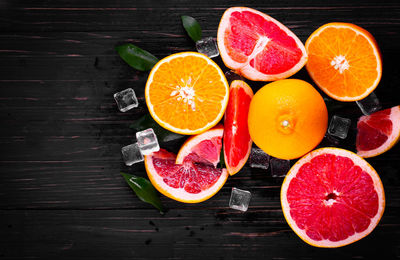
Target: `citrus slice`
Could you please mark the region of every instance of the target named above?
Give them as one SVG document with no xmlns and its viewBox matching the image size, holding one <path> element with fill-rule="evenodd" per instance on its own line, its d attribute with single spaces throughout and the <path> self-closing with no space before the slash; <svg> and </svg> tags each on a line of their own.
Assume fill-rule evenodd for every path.
<svg viewBox="0 0 400 260">
<path fill-rule="evenodd" d="M 222 146 L 222 139 L 224 131 L 223 125 L 219 124 L 213 128 L 201 134 L 193 136 L 187 139 L 180 149 L 177 155 L 176 160 L 176 164 L 182 164 L 186 159 L 190 159 L 192 161 L 212 164 L 215 168 L 220 160 L 220 154 Z"/>
<path fill-rule="evenodd" d="M 203 54 L 192 52 L 183 52 L 171 55 L 159 61 L 153 68 L 150 73 L 146 84 L 145 93 L 146 103 L 152 117 L 163 127 L 175 133 L 191 135 L 201 133 L 214 126 L 219 122 L 223 115 L 228 102 L 229 91 L 229 87 L 225 77 L 222 71 L 215 62 Z"/>
<path fill-rule="evenodd" d="M 222 145 L 223 127 L 220 125 L 199 135 L 189 138 L 181 148 L 177 156 L 163 149 L 148 156 L 145 156 L 145 167 L 149 178 L 155 188 L 164 195 L 175 200 L 187 203 L 197 203 L 205 200 L 216 194 L 226 182 L 228 175 L 226 169 L 215 168 L 214 164 L 218 163 Z M 175 163 L 180 160 L 180 164 Z"/>
<path fill-rule="evenodd" d="M 258 81 L 269 81 L 281 79 L 289 77 L 301 69 L 305 64 L 307 60 L 307 55 L 304 46 L 295 34 L 282 24 L 273 18 L 263 13 L 253 9 L 245 7 L 233 7 L 226 10 L 221 19 L 218 29 L 217 41 L 221 57 L 226 66 L 234 70 L 248 79 Z"/>
<path fill-rule="evenodd" d="M 225 112 L 223 145 L 224 149 L 224 159 L 227 170 L 230 175 L 233 175 L 240 171 L 247 161 L 251 151 L 252 143 L 248 128 L 248 116 L 250 103 L 253 96 L 253 92 L 249 85 L 240 80 L 234 80 L 230 86 L 230 96 L 227 108 Z"/>
<path fill-rule="evenodd" d="M 394 107 L 376 112 L 370 115 L 360 117 L 357 124 L 357 128 L 356 147 L 358 155 L 365 158 L 379 155 L 387 151 L 395 145 L 399 141 L 400 135 L 400 106 L 396 106 Z"/>
<path fill-rule="evenodd" d="M 321 247 L 340 247 L 354 242 L 368 235 L 377 225 L 384 211 L 385 205 L 385 198 L 382 183 L 377 173 L 364 159 L 349 151 L 337 148 L 322 148 L 313 151 L 301 158 L 290 170 L 284 180 L 281 190 L 281 203 L 284 215 L 289 225 L 300 238 L 310 245 Z"/>
<path fill-rule="evenodd" d="M 251 102 L 249 111 L 248 120 L 249 133 L 254 143 L 265 152 L 271 156 L 283 159 L 294 159 L 302 156 L 317 146 L 321 141 L 326 133 L 328 121 L 328 114 L 326 106 L 322 97 L 314 87 L 305 81 L 296 79 L 285 79 L 273 82 L 266 85 L 256 92 Z"/>
<path fill-rule="evenodd" d="M 371 93 L 377 86 L 381 78 L 382 72 L 382 68 L 381 55 L 376 42 L 372 35 L 364 29 L 353 24 L 347 23 L 328 23 L 317 29 L 307 40 L 305 45 L 309 58 L 306 67 L 309 74 L 316 84 L 328 95 L 334 99 L 341 101 L 355 101 L 363 99 Z"/>
</svg>

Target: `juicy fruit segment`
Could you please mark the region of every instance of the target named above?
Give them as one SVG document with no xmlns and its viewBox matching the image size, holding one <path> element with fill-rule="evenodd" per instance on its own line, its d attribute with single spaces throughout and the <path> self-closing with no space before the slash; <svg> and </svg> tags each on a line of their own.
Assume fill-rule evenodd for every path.
<svg viewBox="0 0 400 260">
<path fill-rule="evenodd" d="M 273 82 L 266 85 L 255 94 L 250 105 L 248 120 L 249 132 L 252 139 L 255 144 L 268 154 L 281 159 L 294 159 L 299 157 L 310 151 L 321 142 L 327 129 L 328 119 L 328 114 L 326 106 L 321 95 L 308 83 L 304 81 L 295 79 L 286 79 Z"/>
<path fill-rule="evenodd" d="M 392 108 L 379 111 L 367 116 L 361 116 L 357 124 L 357 131 L 356 144 L 357 154 L 365 158 L 379 155 L 388 150 L 398 142 L 400 135 L 400 106 L 396 106 Z"/>
<path fill-rule="evenodd" d="M 362 28 L 353 24 L 345 23 L 328 23 L 317 29 L 307 40 L 305 46 L 309 57 L 306 68 L 311 77 L 314 81 L 326 94 L 335 99 L 341 101 L 355 101 L 360 100 L 369 95 L 377 86 L 381 78 L 382 72 L 382 67 L 381 56 L 375 40 L 371 34 Z"/>
<path fill-rule="evenodd" d="M 221 56 L 226 66 L 234 70 L 245 77 L 252 80 L 260 80 L 264 81 L 281 79 L 291 76 L 303 67 L 307 60 L 307 55 L 304 47 L 300 40 L 286 27 L 276 20 L 269 16 L 263 13 L 253 9 L 245 7 L 233 7 L 226 10 L 222 17 L 219 25 L 217 38 Z"/>
<path fill-rule="evenodd" d="M 211 197 L 221 189 L 227 179 L 228 175 L 227 170 L 216 168 L 220 156 L 222 144 L 223 130 L 223 125 L 217 125 L 216 127 L 198 135 L 190 137 L 182 146 L 177 156 L 162 149 L 158 152 L 145 157 L 145 162 L 146 170 L 150 180 L 159 191 L 166 196 L 181 202 L 191 203 L 195 203 L 203 201 Z"/>
<path fill-rule="evenodd" d="M 311 245 L 321 247 L 337 247 L 346 245 L 356 241 L 368 235 L 377 225 L 384 211 L 385 201 L 383 187 L 379 177 L 376 172 L 365 160 L 353 153 L 346 150 L 335 148 L 321 148 L 310 153 L 301 159 L 292 167 L 284 181 L 281 191 L 281 201 L 284 214 L 288 223 L 300 238 Z"/>
<path fill-rule="evenodd" d="M 159 61 L 151 71 L 146 84 L 145 94 L 147 106 L 152 117 L 163 127 L 173 132 L 181 134 L 195 134 L 203 132 L 217 124 L 223 115 L 228 101 L 229 87 L 222 70 L 209 58 L 202 54 L 191 52 L 184 52 L 171 55 Z"/>
<path fill-rule="evenodd" d="M 244 81 L 236 80 L 231 83 L 230 90 L 230 96 L 227 108 L 225 112 L 224 127 L 224 137 L 223 142 L 224 150 L 224 158 L 228 173 L 232 175 L 236 174 L 246 163 L 250 154 L 252 143 L 248 128 L 248 116 L 250 103 L 253 96 L 253 91 Z"/>
<path fill-rule="evenodd" d="M 210 164 L 193 162 L 189 159 L 185 160 L 183 164 L 175 164 L 176 159 L 175 155 L 161 148 L 160 151 L 145 157 L 145 164 L 147 173 L 150 180 L 156 189 L 167 197 L 183 202 L 190 203 L 195 203 L 203 201 L 211 197 L 219 191 L 219 190 L 224 184 L 228 176 L 226 169 L 219 169 Z"/>
<path fill-rule="evenodd" d="M 182 164 L 185 160 L 189 159 L 192 161 L 212 164 L 216 167 L 220 159 L 220 155 L 222 144 L 222 139 L 224 132 L 224 127 L 220 124 L 213 128 L 201 134 L 188 138 L 182 146 L 178 153 L 176 160 L 176 164 Z"/>
</svg>

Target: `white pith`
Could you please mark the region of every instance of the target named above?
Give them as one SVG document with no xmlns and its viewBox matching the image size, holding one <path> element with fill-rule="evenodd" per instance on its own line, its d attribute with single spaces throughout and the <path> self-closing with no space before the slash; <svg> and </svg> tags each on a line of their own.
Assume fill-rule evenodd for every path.
<svg viewBox="0 0 400 260">
<path fill-rule="evenodd" d="M 383 186 L 379 176 L 369 163 L 352 152 L 338 148 L 320 148 L 309 153 L 299 160 L 296 163 L 289 171 L 284 180 L 281 190 L 281 203 L 283 212 L 286 220 L 296 234 L 308 244 L 319 247 L 340 247 L 354 242 L 368 235 L 377 225 L 383 213 L 385 206 L 385 200 Z M 374 184 L 374 187 L 377 193 L 380 206 L 376 215 L 371 220 L 370 224 L 367 229 L 362 232 L 353 234 L 344 240 L 338 241 L 334 241 L 326 240 L 316 241 L 308 237 L 305 230 L 299 228 L 290 213 L 290 206 L 286 196 L 285 196 L 291 181 L 296 175 L 301 166 L 319 154 L 324 154 L 326 153 L 333 154 L 337 156 L 344 156 L 350 158 L 355 164 L 359 166 L 365 171 L 370 174 Z"/>
<path fill-rule="evenodd" d="M 392 126 L 393 126 L 391 135 L 388 138 L 382 145 L 375 149 L 367 151 L 357 151 L 357 154 L 362 157 L 366 158 L 375 156 L 380 154 L 390 149 L 396 143 L 399 138 L 400 134 L 400 106 L 396 106 L 391 109 L 390 120 L 392 122 Z M 364 120 L 364 119 L 369 116 L 363 116 L 358 120 Z"/>
<path fill-rule="evenodd" d="M 258 81 L 271 81 L 286 78 L 292 75 L 302 68 L 306 62 L 308 58 L 304 45 L 296 35 L 285 26 L 273 18 L 257 10 L 245 7 L 233 7 L 226 10 L 221 19 L 217 36 L 217 41 L 220 54 L 226 66 L 236 71 L 240 74 L 251 80 Z M 225 47 L 224 38 L 225 31 L 230 25 L 229 18 L 232 13 L 238 11 L 240 12 L 245 11 L 249 11 L 262 16 L 265 20 L 270 21 L 278 25 L 280 29 L 284 31 L 289 36 L 295 40 L 297 46 L 302 52 L 302 56 L 299 62 L 292 68 L 282 73 L 276 74 L 264 74 L 249 65 L 250 60 L 254 58 L 258 54 L 263 51 L 270 40 L 266 36 L 261 36 L 258 40 L 255 47 L 245 63 L 239 63 L 230 58 Z"/>
<path fill-rule="evenodd" d="M 336 55 L 332 60 L 330 64 L 334 69 L 338 70 L 341 75 L 345 70 L 348 70 L 350 66 L 349 63 L 344 55 Z"/>
</svg>

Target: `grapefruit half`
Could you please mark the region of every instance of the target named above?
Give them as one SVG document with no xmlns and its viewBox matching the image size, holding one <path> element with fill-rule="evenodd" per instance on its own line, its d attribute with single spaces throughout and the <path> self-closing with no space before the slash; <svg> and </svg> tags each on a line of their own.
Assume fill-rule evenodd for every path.
<svg viewBox="0 0 400 260">
<path fill-rule="evenodd" d="M 286 78 L 291 76 L 301 69 L 307 61 L 307 56 L 305 48 L 303 44 L 294 33 L 285 26 L 273 18 L 263 13 L 253 9 L 245 7 L 233 7 L 226 10 L 222 17 L 218 28 L 217 41 L 221 57 L 226 66 L 234 70 L 248 79 L 256 81 L 271 81 Z"/>
<path fill-rule="evenodd" d="M 376 112 L 370 115 L 363 116 L 358 120 L 357 127 L 356 147 L 358 155 L 365 158 L 379 155 L 387 151 L 395 145 L 399 141 L 400 135 L 400 106 L 396 106 L 394 107 Z"/>
<path fill-rule="evenodd" d="M 180 149 L 178 156 L 163 149 L 145 157 L 145 167 L 149 178 L 153 185 L 159 192 L 168 197 L 181 202 L 190 203 L 197 203 L 206 200 L 216 194 L 226 182 L 228 175 L 227 170 L 214 167 L 219 160 L 222 144 L 223 129 L 222 124 L 201 134 L 189 138 Z"/>
<path fill-rule="evenodd" d="M 248 116 L 250 104 L 253 94 L 251 87 L 243 81 L 239 80 L 236 80 L 231 83 L 230 88 L 228 105 L 225 113 L 223 147 L 225 164 L 230 175 L 233 175 L 240 171 L 247 161 L 252 147 L 252 140 L 249 133 L 248 124 Z"/>
<path fill-rule="evenodd" d="M 322 148 L 310 152 L 298 161 L 290 170 L 284 180 L 281 190 L 281 203 L 284 215 L 289 225 L 300 238 L 309 244 L 318 247 L 340 247 L 354 242 L 368 235 L 377 225 L 382 216 L 385 206 L 385 197 L 382 183 L 377 173 L 365 160 L 354 153 L 340 148 Z"/>
</svg>

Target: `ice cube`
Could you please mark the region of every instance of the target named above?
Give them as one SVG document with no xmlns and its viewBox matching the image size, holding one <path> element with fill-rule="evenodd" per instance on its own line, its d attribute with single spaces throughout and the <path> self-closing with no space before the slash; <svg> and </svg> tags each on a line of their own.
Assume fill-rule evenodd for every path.
<svg viewBox="0 0 400 260">
<path fill-rule="evenodd" d="M 122 147 L 121 151 L 122 153 L 123 159 L 125 163 L 127 166 L 131 166 L 133 164 L 140 162 L 144 160 L 143 156 L 139 148 L 138 143 L 134 143 L 127 146 Z"/>
<path fill-rule="evenodd" d="M 347 136 L 348 132 L 351 122 L 351 120 L 347 118 L 339 117 L 341 116 L 334 115 L 331 120 L 330 125 L 329 123 L 328 133 L 333 136 L 340 137 L 338 138 L 345 139 Z"/>
<path fill-rule="evenodd" d="M 370 95 L 363 99 L 362 100 L 356 101 L 356 103 L 364 115 L 368 115 L 374 112 L 379 111 L 382 107 L 379 101 L 379 100 L 374 92 L 373 91 Z"/>
<path fill-rule="evenodd" d="M 120 92 L 118 92 L 114 94 L 114 98 L 117 104 L 119 109 L 121 112 L 125 112 L 133 108 L 138 107 L 138 101 L 135 94 L 134 90 L 131 87 Z"/>
<path fill-rule="evenodd" d="M 225 72 L 225 76 L 227 80 L 229 85 L 230 85 L 232 81 L 236 80 L 240 80 L 244 81 L 244 78 L 240 75 L 236 73 L 232 70 L 230 70 Z"/>
<path fill-rule="evenodd" d="M 233 187 L 232 190 L 230 199 L 229 203 L 229 207 L 233 209 L 243 211 L 243 212 L 247 211 L 251 197 L 251 193 L 249 191 L 243 190 Z"/>
<path fill-rule="evenodd" d="M 196 48 L 198 52 L 206 55 L 210 58 L 213 58 L 218 56 L 219 54 L 219 52 L 216 41 L 215 40 L 213 37 L 206 37 L 208 38 L 204 38 L 196 42 Z"/>
<path fill-rule="evenodd" d="M 264 151 L 257 147 L 252 147 L 250 155 L 250 158 L 249 163 L 250 167 L 255 168 L 268 169 L 269 165 L 270 156 L 264 152 Z"/>
<path fill-rule="evenodd" d="M 271 173 L 272 177 L 285 177 L 290 168 L 290 160 L 286 160 L 272 157 L 270 160 Z"/>
<path fill-rule="evenodd" d="M 159 151 L 160 148 L 158 142 L 157 137 L 152 128 L 149 128 L 142 131 L 137 132 L 136 135 L 137 140 L 138 144 L 140 150 L 143 155 L 148 155 L 154 152 Z"/>
</svg>

